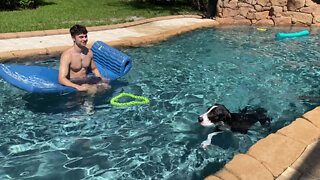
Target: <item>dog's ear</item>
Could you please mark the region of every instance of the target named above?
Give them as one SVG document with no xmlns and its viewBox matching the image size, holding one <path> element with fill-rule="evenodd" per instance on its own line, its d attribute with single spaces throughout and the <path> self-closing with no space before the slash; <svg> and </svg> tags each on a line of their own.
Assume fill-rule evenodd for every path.
<svg viewBox="0 0 320 180">
<path fill-rule="evenodd" d="M 227 122 L 231 121 L 231 115 L 229 111 L 227 110 L 228 111 L 224 111 L 224 112 L 219 114 L 219 117 L 220 121 Z"/>
<path fill-rule="evenodd" d="M 228 109 L 224 108 L 222 109 L 221 110 L 218 114 L 219 114 L 219 117 L 220 121 L 226 122 L 230 122 L 231 120 L 231 114 Z"/>
<path fill-rule="evenodd" d="M 227 122 L 231 120 L 231 114 L 227 108 L 224 105 L 220 104 L 216 104 L 217 108 L 216 107 L 215 112 L 214 114 L 216 115 L 215 119 L 216 121 L 220 121 Z"/>
<path fill-rule="evenodd" d="M 208 111 L 214 106 L 223 106 L 225 109 L 224 105 L 220 104 L 214 104 L 214 105 L 207 108 L 207 112 Z"/>
</svg>

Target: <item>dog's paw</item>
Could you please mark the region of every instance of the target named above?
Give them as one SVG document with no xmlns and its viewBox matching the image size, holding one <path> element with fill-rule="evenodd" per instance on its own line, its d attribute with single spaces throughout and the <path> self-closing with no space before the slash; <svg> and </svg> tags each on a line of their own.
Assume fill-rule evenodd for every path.
<svg viewBox="0 0 320 180">
<path fill-rule="evenodd" d="M 211 137 L 209 137 L 209 138 L 201 143 L 201 147 L 205 150 L 210 144 L 211 146 Z"/>
<path fill-rule="evenodd" d="M 211 143 L 207 144 L 209 143 L 205 141 L 201 143 L 201 148 L 205 150 L 207 149 L 207 148 L 210 144 Z"/>
<path fill-rule="evenodd" d="M 201 147 L 204 149 L 206 149 L 211 143 L 212 137 L 222 132 L 212 132 L 214 133 L 210 133 L 208 136 L 207 140 L 206 140 L 201 143 Z"/>
</svg>

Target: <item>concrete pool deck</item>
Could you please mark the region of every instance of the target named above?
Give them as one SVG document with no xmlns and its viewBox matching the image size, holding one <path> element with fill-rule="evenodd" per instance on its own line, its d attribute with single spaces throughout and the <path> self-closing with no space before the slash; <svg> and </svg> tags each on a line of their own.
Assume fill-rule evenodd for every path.
<svg viewBox="0 0 320 180">
<path fill-rule="evenodd" d="M 309 179 L 320 179 L 320 145 L 319 141 L 320 135 L 320 106 L 306 113 L 300 118 L 298 118 L 289 125 L 259 141 L 255 144 L 244 154 L 237 154 L 233 158 L 225 167 L 216 173 L 207 177 L 206 180 L 229 180 L 238 179 L 249 180 L 276 179 L 280 180 Z M 189 15 L 162 17 L 143 20 L 123 24 L 106 26 L 92 27 L 88 27 L 89 35 L 89 48 L 95 41 L 100 40 L 114 47 L 131 46 L 138 46 L 158 42 L 179 34 L 200 28 L 218 26 L 219 22 L 208 19 L 203 19 L 199 16 Z M 0 34 L 0 63 L 4 63 L 8 60 L 24 58 L 25 57 L 58 55 L 73 44 L 69 34 L 68 29 L 53 30 L 15 33 L 4 33 Z"/>
<path fill-rule="evenodd" d="M 219 24 L 219 22 L 208 19 L 203 19 L 199 16 L 193 15 L 179 15 L 177 16 L 171 16 L 154 18 L 136 21 L 122 24 L 102 26 L 92 27 L 87 28 L 89 32 L 88 35 L 89 38 L 88 47 L 91 47 L 95 41 L 102 41 L 114 47 L 119 47 L 138 46 L 153 43 L 164 40 L 176 35 L 196 29 L 215 26 Z M 3 62 L 4 59 L 8 59 L 39 55 L 56 55 L 60 53 L 73 45 L 73 43 L 69 33 L 69 29 L 60 29 L 56 30 L 51 30 L 27 32 L 11 33 L 0 33 L 0 62 Z"/>
</svg>

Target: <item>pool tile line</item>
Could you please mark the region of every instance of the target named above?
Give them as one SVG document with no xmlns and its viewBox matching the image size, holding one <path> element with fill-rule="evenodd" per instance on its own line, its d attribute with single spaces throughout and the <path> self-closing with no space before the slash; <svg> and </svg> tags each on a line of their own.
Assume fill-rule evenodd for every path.
<svg viewBox="0 0 320 180">
<path fill-rule="evenodd" d="M 255 143 L 245 154 L 236 154 L 231 161 L 225 165 L 225 167 L 216 173 L 205 178 L 205 180 L 230 180 L 234 179 L 241 180 L 257 180 L 268 180 L 275 179 L 279 180 L 308 179 L 320 179 L 320 153 L 320 144 L 319 140 L 320 136 L 320 106 L 302 115 L 302 117 L 298 118 L 289 125 L 279 130 L 275 133 L 271 134 Z"/>
</svg>

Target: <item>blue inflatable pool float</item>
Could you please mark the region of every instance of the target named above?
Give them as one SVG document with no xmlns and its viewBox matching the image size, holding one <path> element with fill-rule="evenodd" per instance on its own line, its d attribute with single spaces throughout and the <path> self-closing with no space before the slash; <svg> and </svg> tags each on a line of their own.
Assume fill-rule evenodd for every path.
<svg viewBox="0 0 320 180">
<path fill-rule="evenodd" d="M 102 76 L 107 78 L 111 80 L 114 80 L 128 73 L 131 68 L 132 64 L 132 61 L 130 57 L 122 52 L 100 41 L 96 41 L 98 42 L 95 42 L 91 49 L 93 53 L 94 60 Z"/>
<path fill-rule="evenodd" d="M 292 38 L 295 37 L 305 36 L 309 34 L 309 31 L 305 30 L 303 31 L 292 33 L 277 33 L 276 35 L 276 39 Z"/>
<path fill-rule="evenodd" d="M 74 88 L 65 86 L 59 84 L 58 79 L 59 71 L 55 69 L 39 66 L 18 65 L 14 65 L 0 64 L 0 76 L 5 80 L 15 86 L 24 90 L 34 93 L 66 93 L 78 91 Z M 93 52 L 94 60 L 102 76 L 111 80 L 114 80 L 126 74 L 130 70 L 132 65 L 132 61 L 130 57 L 114 48 L 111 47 L 100 41 L 94 43 L 91 49 Z"/>
</svg>

